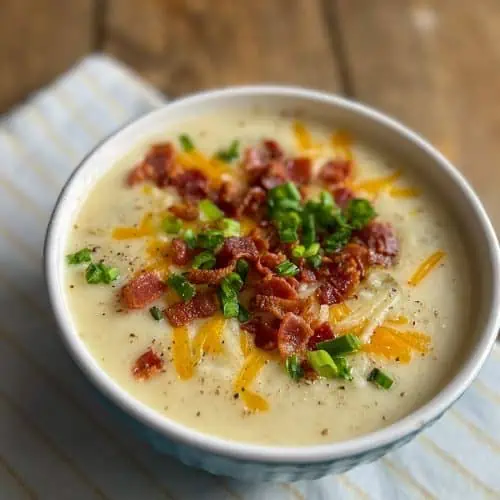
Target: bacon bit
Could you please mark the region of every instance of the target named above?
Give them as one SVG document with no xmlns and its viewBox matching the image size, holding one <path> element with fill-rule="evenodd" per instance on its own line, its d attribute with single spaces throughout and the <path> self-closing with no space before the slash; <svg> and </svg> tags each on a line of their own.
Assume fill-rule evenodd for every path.
<svg viewBox="0 0 500 500">
<path fill-rule="evenodd" d="M 354 192 L 350 189 L 346 187 L 340 187 L 333 190 L 332 193 L 336 203 L 340 208 L 345 209 L 350 201 L 355 198 Z"/>
<path fill-rule="evenodd" d="M 277 335 L 280 323 L 279 319 L 269 316 L 260 315 L 254 317 L 247 322 L 241 325 L 242 329 L 252 334 L 254 338 L 254 342 L 255 346 L 261 349 L 270 351 L 276 349 L 277 345 Z"/>
<path fill-rule="evenodd" d="M 240 205 L 237 209 L 236 213 L 240 216 L 242 215 L 255 216 L 261 209 L 265 207 L 266 198 L 266 194 L 265 190 L 260 187 L 257 186 L 250 188 Z"/>
<path fill-rule="evenodd" d="M 282 298 L 287 299 L 295 299 L 298 297 L 297 293 L 295 289 L 285 278 L 281 277 L 272 276 L 261 281 L 257 286 L 257 293 L 264 295 L 273 296 Z"/>
<path fill-rule="evenodd" d="M 386 322 L 395 325 L 404 325 L 409 323 L 409 319 L 405 316 L 396 316 L 387 319 Z"/>
<path fill-rule="evenodd" d="M 141 355 L 136 360 L 132 369 L 132 374 L 136 379 L 141 380 L 147 380 L 158 373 L 163 369 L 164 364 L 164 360 L 150 348 Z"/>
<path fill-rule="evenodd" d="M 160 188 L 167 186 L 174 164 L 174 149 L 172 143 L 165 143 L 152 146 L 148 152 L 144 160 L 133 169 L 129 174 L 127 178 L 128 185 L 133 186 L 139 183 L 147 180 L 151 180 Z"/>
<path fill-rule="evenodd" d="M 365 344 L 361 349 L 365 352 L 380 355 L 391 360 L 396 360 L 407 365 L 411 360 L 413 350 L 422 354 L 427 354 L 430 349 L 430 337 L 424 333 L 411 331 L 401 332 L 395 329 L 385 326 L 376 327 L 369 344 Z"/>
<path fill-rule="evenodd" d="M 285 165 L 282 161 L 272 161 L 268 166 L 265 173 L 262 177 L 260 181 L 261 185 L 267 190 L 272 189 L 279 185 L 284 183 L 288 178 L 289 173 Z"/>
<path fill-rule="evenodd" d="M 395 198 L 412 198 L 420 196 L 421 192 L 421 189 L 409 187 L 405 188 L 391 187 L 388 192 L 389 195 Z"/>
<path fill-rule="evenodd" d="M 242 163 L 243 169 L 247 176 L 250 185 L 254 185 L 262 176 L 266 172 L 268 165 L 270 159 L 268 153 L 256 147 L 250 147 L 245 150 Z"/>
<path fill-rule="evenodd" d="M 332 261 L 326 264 L 323 269 L 320 269 L 320 274 L 325 275 L 327 281 L 321 285 L 317 292 L 318 299 L 320 303 L 329 305 L 342 302 L 350 296 L 365 276 L 369 255 L 368 250 L 364 246 L 353 243 L 349 243 L 343 250 L 332 257 Z"/>
<path fill-rule="evenodd" d="M 224 240 L 224 243 L 217 255 L 218 264 L 222 266 L 227 265 L 232 262 L 239 259 L 246 259 L 254 261 L 259 257 L 259 253 L 253 240 L 249 237 L 229 237 Z"/>
<path fill-rule="evenodd" d="M 304 320 L 304 319 L 292 313 L 287 313 L 282 320 L 277 336 L 278 349 L 283 359 L 291 355 L 296 354 L 301 354 L 305 349 L 309 340 L 313 334 L 312 330 Z"/>
<path fill-rule="evenodd" d="M 297 146 L 303 150 L 308 150 L 313 148 L 313 143 L 311 135 L 303 123 L 299 121 L 295 121 L 293 125 L 293 131 L 297 145 Z"/>
<path fill-rule="evenodd" d="M 304 373 L 304 377 L 305 379 L 310 381 L 314 381 L 318 378 L 318 374 L 317 373 L 307 359 L 305 359 L 301 361 L 301 367 Z"/>
<path fill-rule="evenodd" d="M 274 253 L 266 252 L 259 257 L 255 263 L 255 268 L 258 272 L 264 276 L 271 275 L 276 266 L 283 262 L 287 258 L 281 253 Z"/>
<path fill-rule="evenodd" d="M 223 352 L 222 336 L 226 323 L 225 319 L 221 314 L 217 314 L 210 318 L 199 330 L 193 342 L 193 364 L 197 364 L 200 360 L 203 354 L 219 354 Z"/>
<path fill-rule="evenodd" d="M 194 366 L 188 330 L 186 326 L 180 326 L 173 329 L 172 351 L 174 364 L 178 377 L 182 380 L 190 379 L 193 375 L 194 371 Z"/>
<path fill-rule="evenodd" d="M 281 160 L 285 157 L 284 152 L 278 142 L 272 139 L 266 139 L 263 141 L 263 145 L 271 160 Z"/>
<path fill-rule="evenodd" d="M 254 349 L 246 358 L 233 384 L 233 386 L 235 393 L 239 394 L 248 410 L 253 411 L 266 411 L 269 407 L 267 401 L 257 394 L 248 389 L 255 379 L 260 371 L 266 363 L 269 357 L 264 352 Z"/>
<path fill-rule="evenodd" d="M 139 309 L 158 299 L 162 295 L 165 290 L 165 285 L 160 279 L 158 273 L 149 271 L 147 271 L 142 273 L 124 286 L 121 291 L 121 299 L 124 305 L 129 309 Z"/>
<path fill-rule="evenodd" d="M 352 169 L 352 162 L 348 160 L 340 159 L 337 159 L 326 162 L 321 168 L 319 175 L 319 179 L 326 184 L 339 184 L 343 182 L 351 175 Z"/>
<path fill-rule="evenodd" d="M 210 317 L 218 311 L 219 307 L 215 293 L 211 292 L 207 292 L 203 293 L 200 293 L 190 300 L 186 302 L 179 302 L 170 306 L 166 309 L 165 313 L 171 324 L 175 327 L 187 325 L 187 324 L 196 319 Z"/>
<path fill-rule="evenodd" d="M 312 177 L 312 162 L 310 158 L 298 157 L 287 161 L 286 166 L 290 179 L 295 182 L 299 184 L 306 184 L 310 182 Z"/>
<path fill-rule="evenodd" d="M 351 312 L 351 310 L 347 304 L 343 302 L 343 303 L 333 305 L 329 309 L 329 319 L 330 323 L 334 325 L 340 322 L 348 316 Z"/>
<path fill-rule="evenodd" d="M 319 316 L 320 312 L 320 307 L 318 303 L 314 294 L 307 297 L 305 302 L 304 309 L 302 314 L 302 318 L 309 324 L 312 325 L 316 321 Z"/>
<path fill-rule="evenodd" d="M 154 232 L 154 228 L 152 223 L 153 217 L 152 213 L 146 213 L 140 223 L 138 227 L 116 227 L 112 232 L 112 238 L 116 240 L 122 240 L 142 238 L 143 237 L 152 235 Z"/>
<path fill-rule="evenodd" d="M 321 342 L 333 339 L 335 335 L 333 330 L 329 323 L 325 322 L 315 328 L 313 335 L 309 339 L 307 346 L 307 350 L 314 350 L 317 348 L 317 344 Z"/>
<path fill-rule="evenodd" d="M 313 283 L 317 281 L 317 278 L 315 272 L 310 269 L 306 268 L 302 268 L 298 276 L 298 278 L 299 282 L 304 283 Z"/>
<path fill-rule="evenodd" d="M 237 215 L 243 193 L 242 186 L 233 180 L 229 181 L 223 181 L 220 186 L 217 194 L 216 203 L 219 208 L 224 211 L 225 214 L 231 217 Z"/>
<path fill-rule="evenodd" d="M 260 226 L 256 228 L 250 233 L 249 237 L 251 237 L 259 251 L 274 251 L 280 247 L 280 240 L 278 232 L 276 228 L 273 224 L 265 224 L 261 222 Z"/>
<path fill-rule="evenodd" d="M 446 252 L 439 250 L 432 254 L 422 262 L 414 273 L 408 281 L 408 284 L 412 286 L 417 286 L 439 263 L 446 255 Z"/>
<path fill-rule="evenodd" d="M 331 137 L 331 143 L 334 149 L 341 152 L 347 160 L 353 161 L 353 153 L 351 147 L 353 142 L 352 137 L 349 132 L 340 130 L 333 133 Z"/>
<path fill-rule="evenodd" d="M 254 301 L 253 308 L 254 310 L 262 312 L 268 312 L 281 319 L 288 313 L 291 312 L 298 315 L 302 313 L 305 303 L 304 299 L 285 299 L 277 297 L 257 294 Z"/>
<path fill-rule="evenodd" d="M 188 247 L 186 242 L 182 239 L 178 238 L 174 238 L 171 244 L 172 260 L 174 264 L 180 266 L 184 266 L 188 264 L 192 257 L 192 255 Z"/>
<path fill-rule="evenodd" d="M 172 205 L 167 210 L 177 217 L 183 220 L 188 221 L 193 221 L 197 219 L 199 215 L 199 210 L 197 205 L 193 204 L 181 203 Z"/>
<path fill-rule="evenodd" d="M 181 172 L 172 178 L 171 182 L 177 189 L 180 195 L 187 200 L 191 201 L 206 198 L 208 191 L 208 180 L 205 174 L 199 170 L 193 169 L 189 169 Z"/>
<path fill-rule="evenodd" d="M 236 260 L 233 260 L 231 263 L 224 267 L 215 269 L 192 269 L 189 271 L 188 278 L 189 281 L 194 284 L 203 284 L 214 285 L 219 284 L 221 280 L 228 276 L 230 273 L 234 271 L 236 264 Z"/>
<path fill-rule="evenodd" d="M 356 232 L 355 236 L 369 248 L 370 252 L 370 264 L 375 265 L 380 265 L 387 267 L 394 263 L 399 253 L 399 243 L 392 226 L 388 223 L 372 222 L 360 231 Z"/>
<path fill-rule="evenodd" d="M 355 190 L 362 190 L 366 192 L 371 194 L 376 195 L 385 190 L 389 188 L 401 175 L 401 171 L 397 170 L 392 174 L 388 176 L 374 179 L 368 179 L 357 183 L 354 187 Z"/>
</svg>

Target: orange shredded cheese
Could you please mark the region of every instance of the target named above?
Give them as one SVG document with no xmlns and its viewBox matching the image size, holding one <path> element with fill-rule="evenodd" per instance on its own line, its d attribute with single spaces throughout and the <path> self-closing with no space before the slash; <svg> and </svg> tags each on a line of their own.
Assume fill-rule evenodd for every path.
<svg viewBox="0 0 500 500">
<path fill-rule="evenodd" d="M 142 189 L 143 193 L 147 195 L 151 195 L 153 191 L 153 189 L 151 185 L 149 184 L 145 184 Z"/>
<path fill-rule="evenodd" d="M 192 353 L 187 326 L 182 326 L 173 328 L 173 337 L 172 348 L 174 364 L 177 373 L 180 379 L 187 380 L 193 376 L 193 364 Z"/>
<path fill-rule="evenodd" d="M 421 190 L 417 188 L 408 187 L 404 188 L 392 186 L 388 191 L 389 195 L 395 198 L 413 198 L 417 197 L 421 194 Z"/>
<path fill-rule="evenodd" d="M 367 325 L 368 323 L 368 319 L 364 320 L 359 323 L 352 326 L 342 328 L 342 324 L 337 326 L 338 330 L 338 333 L 343 334 L 351 333 L 355 335 L 360 336 L 363 331 Z"/>
<path fill-rule="evenodd" d="M 240 221 L 241 234 L 244 236 L 248 235 L 253 229 L 257 227 L 257 226 L 256 222 L 248 217 L 242 217 Z"/>
<path fill-rule="evenodd" d="M 226 321 L 221 314 L 216 314 L 207 321 L 199 330 L 193 341 L 193 363 L 197 364 L 200 360 L 203 354 L 218 354 L 223 352 L 222 337 Z"/>
<path fill-rule="evenodd" d="M 389 318 L 385 321 L 388 323 L 396 325 L 404 325 L 409 323 L 409 319 L 405 316 L 400 315 L 402 316 L 397 316 Z"/>
<path fill-rule="evenodd" d="M 252 343 L 251 338 L 249 333 L 243 330 L 240 330 L 240 348 L 244 357 L 247 357 L 250 353 L 252 349 Z"/>
<path fill-rule="evenodd" d="M 201 171 L 206 177 L 216 185 L 221 182 L 221 176 L 224 174 L 234 174 L 234 170 L 232 169 L 226 164 L 215 158 L 208 159 L 204 154 L 196 150 L 188 152 L 181 152 L 177 154 L 177 158 L 180 164 L 187 168 L 194 168 Z"/>
<path fill-rule="evenodd" d="M 351 161 L 353 160 L 353 153 L 351 147 L 353 142 L 352 137 L 349 132 L 340 130 L 338 130 L 332 134 L 331 139 L 331 143 L 335 151 L 338 152 L 348 160 Z"/>
<path fill-rule="evenodd" d="M 254 349 L 245 359 L 243 365 L 234 382 L 233 386 L 236 393 L 239 394 L 247 409 L 253 411 L 266 411 L 269 407 L 268 402 L 258 394 L 249 390 L 249 387 L 265 364 L 268 358 L 267 354 L 260 350 Z"/>
<path fill-rule="evenodd" d="M 119 227 L 115 228 L 112 232 L 112 238 L 117 240 L 121 240 L 134 239 L 140 238 L 154 234 L 153 215 L 152 213 L 146 213 L 140 223 L 138 227 Z"/>
<path fill-rule="evenodd" d="M 311 135 L 309 131 L 306 127 L 303 122 L 295 121 L 293 125 L 293 130 L 298 147 L 303 150 L 313 149 L 313 143 Z"/>
<path fill-rule="evenodd" d="M 383 325 L 375 329 L 369 344 L 362 345 L 362 350 L 365 352 L 382 356 L 390 360 L 397 360 L 402 363 L 406 364 L 410 362 L 414 351 L 423 354 L 427 354 L 430 349 L 430 337 L 424 333 L 413 331 L 409 331 L 401 332 L 385 325 Z"/>
<path fill-rule="evenodd" d="M 408 281 L 408 285 L 414 286 L 418 285 L 439 263 L 446 255 L 446 252 L 439 250 L 432 254 L 422 262 L 414 273 Z"/>
<path fill-rule="evenodd" d="M 351 312 L 351 310 L 347 304 L 343 303 L 339 304 L 332 305 L 329 309 L 329 320 L 332 325 L 334 325 L 338 323 L 348 316 Z"/>
<path fill-rule="evenodd" d="M 354 186 L 355 190 L 362 190 L 368 193 L 375 195 L 389 188 L 401 175 L 401 171 L 397 170 L 392 174 L 388 176 L 374 179 L 368 179 L 359 182 Z"/>
<path fill-rule="evenodd" d="M 148 243 L 146 247 L 147 263 L 146 269 L 159 272 L 162 279 L 166 279 L 168 276 L 170 267 L 172 264 L 171 247 L 170 243 L 158 239 L 152 238 Z"/>
</svg>

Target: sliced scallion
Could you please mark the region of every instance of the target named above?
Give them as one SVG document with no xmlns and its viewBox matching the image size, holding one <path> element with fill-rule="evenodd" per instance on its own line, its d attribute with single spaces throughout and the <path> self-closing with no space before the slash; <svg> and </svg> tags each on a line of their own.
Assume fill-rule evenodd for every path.
<svg viewBox="0 0 500 500">
<path fill-rule="evenodd" d="M 347 359 L 344 357 L 334 357 L 333 359 L 338 369 L 338 377 L 342 378 L 346 380 L 350 381 L 353 379 L 352 374 L 352 369 L 349 365 Z"/>
<path fill-rule="evenodd" d="M 349 223 L 352 228 L 357 230 L 361 229 L 369 223 L 376 215 L 376 213 L 372 205 L 368 200 L 360 198 L 357 198 L 350 200 L 346 210 L 346 216 Z"/>
<path fill-rule="evenodd" d="M 182 226 L 182 221 L 178 218 L 172 215 L 171 215 L 164 218 L 161 224 L 162 229 L 168 234 L 176 234 L 181 230 Z"/>
<path fill-rule="evenodd" d="M 308 360 L 314 370 L 321 376 L 327 378 L 335 378 L 338 374 L 338 368 L 337 366 L 328 352 L 320 349 L 321 350 L 308 351 L 307 356 L 308 356 Z"/>
<path fill-rule="evenodd" d="M 375 367 L 370 373 L 367 380 L 386 390 L 390 389 L 394 382 L 392 378 L 381 370 Z"/>
<path fill-rule="evenodd" d="M 305 248 L 303 245 L 296 245 L 292 250 L 292 256 L 295 258 L 299 258 L 303 257 L 306 249 Z"/>
<path fill-rule="evenodd" d="M 187 229 L 184 233 L 183 238 L 187 245 L 190 249 L 194 249 L 196 247 L 197 241 L 196 235 L 192 229 Z"/>
<path fill-rule="evenodd" d="M 321 255 L 317 254 L 308 258 L 307 261 L 312 268 L 317 269 L 321 266 L 322 262 L 322 258 Z"/>
<path fill-rule="evenodd" d="M 220 219 L 225 215 L 211 200 L 205 199 L 200 201 L 199 208 L 204 220 L 209 221 L 215 221 Z"/>
<path fill-rule="evenodd" d="M 320 244 L 316 242 L 317 243 L 312 243 L 312 244 L 308 246 L 303 255 L 304 258 L 308 258 L 317 255 L 320 250 Z"/>
<path fill-rule="evenodd" d="M 278 265 L 275 270 L 278 275 L 285 277 L 294 276 L 299 273 L 299 269 L 295 264 L 288 260 L 286 260 Z"/>
<path fill-rule="evenodd" d="M 83 263 L 86 263 L 91 261 L 91 250 L 87 248 L 84 248 L 72 254 L 68 254 L 66 257 L 67 263 L 71 265 L 75 265 Z"/>
<path fill-rule="evenodd" d="M 220 227 L 222 230 L 225 237 L 235 237 L 240 236 L 241 232 L 241 226 L 239 221 L 233 219 L 227 218 L 223 218 L 220 224 Z"/>
<path fill-rule="evenodd" d="M 92 284 L 98 284 L 100 283 L 109 284 L 119 278 L 119 269 L 112 267 L 106 265 L 102 263 L 92 263 L 87 267 L 85 276 L 87 283 Z"/>
<path fill-rule="evenodd" d="M 191 138 L 186 134 L 183 134 L 179 136 L 179 141 L 183 150 L 186 152 L 190 152 L 194 150 L 194 144 Z"/>
<path fill-rule="evenodd" d="M 243 259 L 239 259 L 236 264 L 236 271 L 240 276 L 244 283 L 245 279 L 246 280 L 249 270 L 249 266 L 248 262 Z"/>
<path fill-rule="evenodd" d="M 243 323 L 248 321 L 250 317 L 250 315 L 247 309 L 240 304 L 239 306 L 238 319 L 239 322 Z"/>
<path fill-rule="evenodd" d="M 331 356 L 337 356 L 352 353 L 357 351 L 361 348 L 361 343 L 359 339 L 356 335 L 351 334 L 347 334 L 340 337 L 330 340 L 321 342 L 317 344 L 318 349 L 326 350 Z"/>
<path fill-rule="evenodd" d="M 304 376 L 304 372 L 302 367 L 301 362 L 297 355 L 294 354 L 288 357 L 285 362 L 285 367 L 287 372 L 292 379 L 298 381 Z"/>
<path fill-rule="evenodd" d="M 216 157 L 221 160 L 229 163 L 238 158 L 239 154 L 239 141 L 235 139 L 231 143 L 229 147 L 225 150 L 221 150 L 216 153 Z"/>
<path fill-rule="evenodd" d="M 189 282 L 186 277 L 181 274 L 171 274 L 168 279 L 168 285 L 180 296 L 183 301 L 187 301 L 191 299 L 195 294 L 195 289 L 194 285 Z"/>
<path fill-rule="evenodd" d="M 212 269 L 216 263 L 216 259 L 214 254 L 208 251 L 204 251 L 194 257 L 192 267 L 195 269 Z"/>
<path fill-rule="evenodd" d="M 149 311 L 151 315 L 156 321 L 160 321 L 163 317 L 163 312 L 156 306 L 154 306 L 150 308 Z"/>
<path fill-rule="evenodd" d="M 222 244 L 224 240 L 224 236 L 222 231 L 216 230 L 210 230 L 199 234 L 197 240 L 197 246 L 204 249 L 210 250 L 214 250 L 218 248 Z"/>
</svg>

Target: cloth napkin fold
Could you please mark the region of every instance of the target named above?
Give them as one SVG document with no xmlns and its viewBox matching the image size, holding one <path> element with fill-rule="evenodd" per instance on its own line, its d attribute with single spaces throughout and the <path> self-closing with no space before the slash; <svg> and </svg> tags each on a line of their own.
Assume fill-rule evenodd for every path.
<svg viewBox="0 0 500 500">
<path fill-rule="evenodd" d="M 48 305 L 42 277 L 41 248 L 50 212 L 61 187 L 80 160 L 98 141 L 132 119 L 164 103 L 166 98 L 116 61 L 101 55 L 88 58 L 9 115 L 0 118 L 0 345 L 0 499 L 103 499 L 108 500 L 155 499 L 312 499 L 342 498 L 383 500 L 420 498 L 459 499 L 500 498 L 500 349 L 496 348 L 476 381 L 456 405 L 435 425 L 416 438 L 412 443 L 372 464 L 361 466 L 343 475 L 291 484 L 255 484 L 217 477 L 185 466 L 172 459 L 160 455 L 132 436 L 104 411 L 95 397 L 94 390 L 69 358 L 58 338 Z"/>
</svg>

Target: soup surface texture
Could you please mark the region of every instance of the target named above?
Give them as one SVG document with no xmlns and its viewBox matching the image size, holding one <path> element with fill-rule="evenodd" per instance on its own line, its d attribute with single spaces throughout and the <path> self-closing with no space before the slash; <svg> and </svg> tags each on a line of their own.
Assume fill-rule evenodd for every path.
<svg viewBox="0 0 500 500">
<path fill-rule="evenodd" d="M 298 120 L 290 115 L 238 110 L 187 121 L 135 148 L 94 185 L 76 217 L 67 244 L 66 300 L 81 338 L 106 373 L 130 394 L 163 415 L 208 434 L 239 441 L 282 446 L 319 444 L 348 439 L 392 424 L 429 400 L 447 382 L 465 346 L 469 316 L 469 280 L 464 249 L 452 216 L 408 165 L 396 163 L 333 124 Z"/>
</svg>

